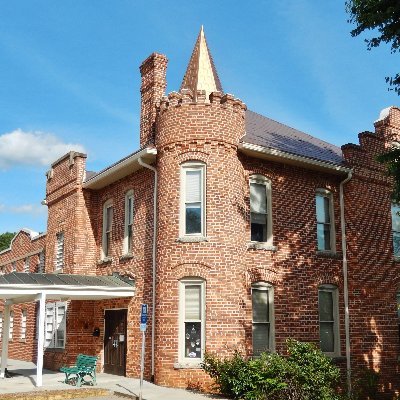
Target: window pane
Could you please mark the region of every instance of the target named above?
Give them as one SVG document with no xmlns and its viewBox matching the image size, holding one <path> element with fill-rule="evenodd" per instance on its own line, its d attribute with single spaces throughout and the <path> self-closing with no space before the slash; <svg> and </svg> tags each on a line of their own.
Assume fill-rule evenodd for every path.
<svg viewBox="0 0 400 400">
<path fill-rule="evenodd" d="M 195 171 L 186 171 L 186 185 L 185 189 L 186 197 L 185 201 L 188 202 L 201 202 L 201 170 L 197 170 Z"/>
<path fill-rule="evenodd" d="M 193 204 L 187 204 L 186 207 L 186 234 L 199 233 L 201 233 L 201 220 L 202 218 L 201 203 L 195 203 Z"/>
<path fill-rule="evenodd" d="M 400 256 L 400 232 L 393 232 L 393 240 L 394 256 Z"/>
<path fill-rule="evenodd" d="M 262 324 L 253 324 L 253 355 L 257 356 L 266 351 L 269 349 L 270 324 L 268 323 Z"/>
<path fill-rule="evenodd" d="M 251 240 L 253 241 L 262 242 L 266 242 L 267 240 L 267 215 L 265 214 L 259 214 L 251 212 Z"/>
<path fill-rule="evenodd" d="M 326 352 L 334 352 L 334 323 L 332 322 L 320 322 L 320 335 L 321 351 Z"/>
<path fill-rule="evenodd" d="M 329 197 L 320 195 L 317 195 L 316 198 L 317 221 L 323 223 L 329 223 L 330 221 L 330 201 Z"/>
<path fill-rule="evenodd" d="M 201 285 L 185 285 L 185 320 L 201 320 Z"/>
<path fill-rule="evenodd" d="M 250 206 L 251 212 L 262 213 L 266 215 L 267 211 L 266 185 L 262 184 L 252 183 L 250 185 Z"/>
<path fill-rule="evenodd" d="M 320 321 L 333 321 L 334 317 L 333 316 L 333 292 L 320 290 L 319 293 L 319 307 Z"/>
<path fill-rule="evenodd" d="M 330 226 L 331 225 L 327 224 L 318 223 L 317 226 L 317 240 L 318 250 L 331 250 Z"/>
<path fill-rule="evenodd" d="M 400 217 L 397 213 L 400 211 L 400 207 L 396 205 L 392 205 L 391 211 L 392 217 L 392 227 L 393 231 L 395 231 L 400 232 Z"/>
<path fill-rule="evenodd" d="M 107 207 L 106 212 L 106 231 L 110 231 L 112 226 L 112 225 L 113 207 Z"/>
<path fill-rule="evenodd" d="M 192 323 L 194 322 L 185 322 L 185 357 L 192 358 L 201 358 L 201 322 Z"/>
<path fill-rule="evenodd" d="M 133 199 L 134 198 L 130 197 L 128 199 L 128 224 L 131 224 L 133 220 Z"/>
<path fill-rule="evenodd" d="M 252 298 L 253 318 L 253 322 L 269 322 L 269 307 L 268 290 L 260 290 L 253 288 L 252 291 Z"/>
</svg>

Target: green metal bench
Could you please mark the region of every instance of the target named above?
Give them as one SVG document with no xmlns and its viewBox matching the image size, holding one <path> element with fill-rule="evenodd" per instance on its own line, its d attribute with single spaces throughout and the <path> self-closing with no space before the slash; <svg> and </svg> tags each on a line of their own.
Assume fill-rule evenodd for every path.
<svg viewBox="0 0 400 400">
<path fill-rule="evenodd" d="M 69 383 L 73 380 L 76 380 L 76 386 L 80 387 L 82 383 L 90 383 L 83 378 L 90 377 L 92 381 L 91 384 L 96 386 L 96 371 L 97 357 L 82 354 L 78 354 L 75 365 L 71 367 L 64 367 L 60 368 L 60 371 L 65 373 L 66 377 L 65 379 L 65 383 Z"/>
</svg>

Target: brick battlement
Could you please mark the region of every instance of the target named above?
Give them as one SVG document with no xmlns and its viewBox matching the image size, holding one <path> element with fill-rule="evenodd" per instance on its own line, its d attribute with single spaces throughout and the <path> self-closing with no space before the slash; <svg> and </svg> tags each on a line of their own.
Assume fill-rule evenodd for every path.
<svg viewBox="0 0 400 400">
<path fill-rule="evenodd" d="M 207 106 L 216 105 L 220 105 L 226 108 L 231 108 L 235 112 L 241 112 L 244 114 L 247 108 L 244 102 L 230 94 L 224 94 L 220 92 L 212 92 L 209 96 L 209 103 L 206 98 L 206 91 L 202 90 L 198 90 L 197 93 L 196 100 L 191 89 L 183 89 L 179 92 L 172 92 L 162 98 L 159 105 L 159 111 L 162 113 L 172 107 L 176 107 L 188 105 L 193 106 L 199 106 L 203 105 Z"/>
</svg>

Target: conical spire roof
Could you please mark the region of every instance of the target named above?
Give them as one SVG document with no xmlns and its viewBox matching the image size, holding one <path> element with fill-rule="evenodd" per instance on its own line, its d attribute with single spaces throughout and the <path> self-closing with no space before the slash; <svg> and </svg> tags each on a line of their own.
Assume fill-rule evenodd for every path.
<svg viewBox="0 0 400 400">
<path fill-rule="evenodd" d="M 214 63 L 205 38 L 203 26 L 201 26 L 201 29 L 191 56 L 180 90 L 185 89 L 191 89 L 196 99 L 197 90 L 205 90 L 207 99 L 211 92 L 218 91 L 223 92 L 222 88 Z"/>
</svg>

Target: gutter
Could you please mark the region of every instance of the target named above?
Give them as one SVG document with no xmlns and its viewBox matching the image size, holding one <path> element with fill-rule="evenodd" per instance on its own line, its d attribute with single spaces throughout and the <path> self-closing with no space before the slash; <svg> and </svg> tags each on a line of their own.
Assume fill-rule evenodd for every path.
<svg viewBox="0 0 400 400">
<path fill-rule="evenodd" d="M 152 317 L 151 340 L 151 381 L 154 382 L 155 364 L 155 316 L 156 294 L 156 250 L 157 228 L 157 187 L 158 177 L 156 168 L 148 164 L 144 163 L 141 157 L 138 158 L 138 163 L 142 166 L 151 170 L 154 172 L 154 182 L 153 205 L 153 238 L 152 261 Z"/>
<path fill-rule="evenodd" d="M 344 202 L 344 193 L 343 189 L 344 185 L 352 178 L 352 171 L 350 170 L 346 179 L 343 180 L 340 184 L 340 207 L 341 223 L 342 247 L 343 261 L 342 259 L 343 267 L 344 291 L 345 321 L 346 357 L 347 386 L 348 394 L 350 396 L 352 391 L 351 382 L 351 364 L 350 341 L 350 328 L 349 307 L 348 284 L 348 271 L 347 254 L 346 229 L 345 225 Z"/>
<path fill-rule="evenodd" d="M 101 171 L 97 174 L 92 177 L 82 184 L 82 188 L 92 188 L 92 186 L 106 178 L 111 175 L 112 175 L 125 168 L 129 168 L 132 163 L 138 162 L 139 159 L 147 155 L 156 155 L 158 151 L 154 148 L 146 148 L 130 155 L 107 168 Z"/>
<path fill-rule="evenodd" d="M 315 168 L 326 169 L 337 172 L 335 174 L 341 173 L 345 173 L 349 174 L 351 171 L 351 169 L 346 167 L 327 162 L 314 159 L 271 148 L 253 144 L 244 142 L 238 145 L 239 150 L 258 153 L 268 156 L 272 159 L 276 159 L 285 160 L 294 163 L 307 164 Z"/>
</svg>

